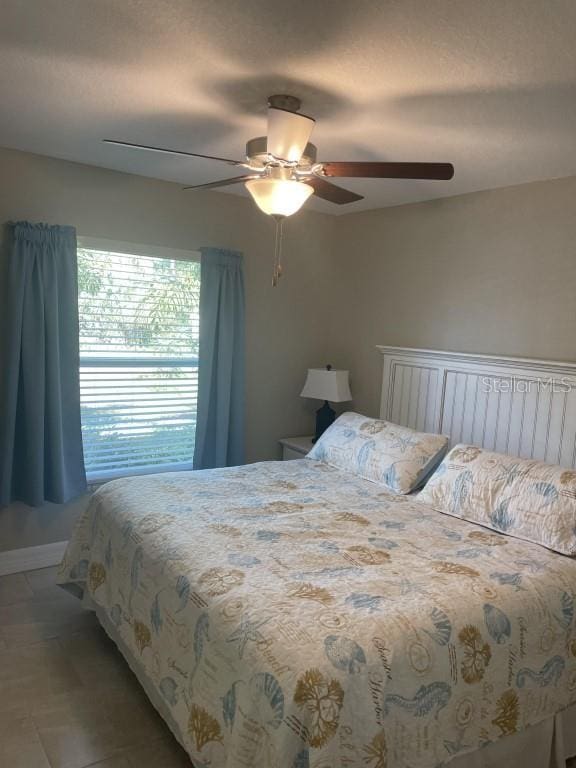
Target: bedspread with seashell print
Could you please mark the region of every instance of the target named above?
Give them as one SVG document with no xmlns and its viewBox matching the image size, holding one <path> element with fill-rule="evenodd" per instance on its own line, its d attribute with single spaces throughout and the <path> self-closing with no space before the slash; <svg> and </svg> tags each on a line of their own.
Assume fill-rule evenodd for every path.
<svg viewBox="0 0 576 768">
<path fill-rule="evenodd" d="M 536 723 L 576 701 L 576 631 L 575 627 L 576 561 L 436 511 L 412 498 L 393 496 L 380 486 L 310 459 L 288 462 L 270 462 L 220 470 L 176 473 L 116 480 L 101 487 L 94 495 L 71 540 L 60 569 L 59 582 L 86 591 L 131 656 L 132 667 L 165 704 L 180 739 L 197 768 L 430 768 Z"/>
</svg>

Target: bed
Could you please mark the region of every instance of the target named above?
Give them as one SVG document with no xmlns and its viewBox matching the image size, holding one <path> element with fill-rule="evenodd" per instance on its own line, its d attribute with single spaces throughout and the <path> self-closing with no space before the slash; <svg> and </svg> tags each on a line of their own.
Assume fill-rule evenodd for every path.
<svg viewBox="0 0 576 768">
<path fill-rule="evenodd" d="M 72 539 L 60 569 L 59 583 L 81 595 L 121 650 L 150 697 L 196 766 L 271 768 L 361 768 L 514 766 L 541 768 L 564 765 L 565 758 L 576 753 L 574 704 L 576 700 L 576 633 L 574 618 L 576 560 L 438 512 L 413 497 L 393 495 L 378 485 L 311 459 L 289 462 L 268 462 L 235 468 L 114 480 L 97 490 Z M 382 417 L 466 440 L 457 430 L 484 431 L 480 444 L 496 448 L 502 423 L 507 425 L 509 453 L 518 434 L 520 455 L 526 430 L 532 430 L 531 456 L 543 449 L 562 456 L 576 437 L 570 390 L 561 392 L 563 415 L 556 430 L 556 392 L 545 395 L 548 420 L 524 401 L 522 420 L 512 392 L 508 403 L 487 401 L 480 407 L 481 387 L 472 387 L 473 376 L 511 376 L 505 359 L 460 357 L 385 348 Z M 516 377 L 541 373 L 536 362 L 510 363 Z M 574 375 L 562 366 L 549 375 Z M 492 430 L 490 408 L 499 408 Z"/>
</svg>

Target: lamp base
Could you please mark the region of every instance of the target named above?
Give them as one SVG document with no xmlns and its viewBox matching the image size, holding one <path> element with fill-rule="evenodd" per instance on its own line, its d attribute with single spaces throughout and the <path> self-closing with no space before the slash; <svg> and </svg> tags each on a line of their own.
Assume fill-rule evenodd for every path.
<svg viewBox="0 0 576 768">
<path fill-rule="evenodd" d="M 327 401 L 325 401 L 322 407 L 316 411 L 316 429 L 314 438 L 312 442 L 315 443 L 326 430 L 334 421 L 337 413 L 332 409 Z"/>
</svg>

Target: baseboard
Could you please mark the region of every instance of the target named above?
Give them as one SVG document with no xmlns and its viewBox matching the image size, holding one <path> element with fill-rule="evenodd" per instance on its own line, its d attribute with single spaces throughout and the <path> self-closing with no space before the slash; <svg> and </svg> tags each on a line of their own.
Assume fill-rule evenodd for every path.
<svg viewBox="0 0 576 768">
<path fill-rule="evenodd" d="M 7 575 L 24 571 L 38 569 L 52 566 L 60 563 L 64 554 L 68 541 L 62 541 L 47 544 L 19 549 L 0 552 L 0 576 Z"/>
</svg>

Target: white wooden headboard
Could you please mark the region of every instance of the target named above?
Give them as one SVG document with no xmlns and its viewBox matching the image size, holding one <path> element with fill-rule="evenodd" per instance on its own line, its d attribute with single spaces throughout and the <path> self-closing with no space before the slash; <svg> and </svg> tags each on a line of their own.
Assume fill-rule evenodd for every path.
<svg viewBox="0 0 576 768">
<path fill-rule="evenodd" d="M 462 442 L 513 455 L 542 460 L 568 467 L 576 467 L 576 364 L 550 361 L 417 349 L 380 346 L 384 361 L 382 394 L 380 412 L 381 418 L 424 431 L 446 434 L 451 437 L 451 445 Z"/>
</svg>

